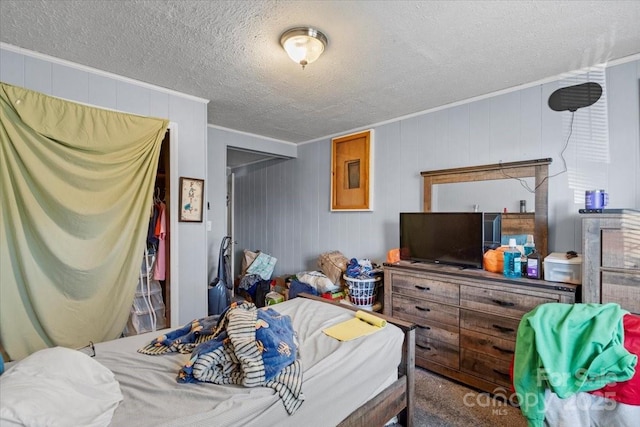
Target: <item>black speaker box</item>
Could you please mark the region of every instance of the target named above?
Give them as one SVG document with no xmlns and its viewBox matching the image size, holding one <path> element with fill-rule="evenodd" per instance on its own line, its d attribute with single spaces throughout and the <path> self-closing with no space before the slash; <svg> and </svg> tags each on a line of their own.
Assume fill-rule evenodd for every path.
<svg viewBox="0 0 640 427">
<path fill-rule="evenodd" d="M 585 83 L 558 89 L 552 93 L 548 100 L 548 104 L 551 109 L 555 111 L 561 111 L 568 110 L 574 112 L 578 109 L 589 106 L 598 101 L 602 94 L 602 88 L 599 83 L 590 82 Z"/>
</svg>

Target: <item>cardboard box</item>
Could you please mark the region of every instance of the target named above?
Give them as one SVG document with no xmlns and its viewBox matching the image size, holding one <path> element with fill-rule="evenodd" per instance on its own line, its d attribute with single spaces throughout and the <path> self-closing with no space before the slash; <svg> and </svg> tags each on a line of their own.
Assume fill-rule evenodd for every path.
<svg viewBox="0 0 640 427">
<path fill-rule="evenodd" d="M 579 255 L 573 258 L 567 258 L 565 253 L 555 252 L 545 257 L 543 265 L 544 275 L 544 280 L 548 281 L 575 284 L 581 284 L 582 266 L 582 257 Z"/>
</svg>

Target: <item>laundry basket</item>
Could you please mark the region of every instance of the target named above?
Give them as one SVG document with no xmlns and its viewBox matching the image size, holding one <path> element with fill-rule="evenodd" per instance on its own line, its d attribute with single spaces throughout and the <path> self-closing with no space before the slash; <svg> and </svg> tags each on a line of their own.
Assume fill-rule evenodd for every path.
<svg viewBox="0 0 640 427">
<path fill-rule="evenodd" d="M 377 290 L 382 278 L 378 276 L 365 279 L 352 278 L 344 275 L 343 276 L 348 288 L 349 298 L 352 304 L 360 308 L 371 310 L 376 300 Z"/>
</svg>

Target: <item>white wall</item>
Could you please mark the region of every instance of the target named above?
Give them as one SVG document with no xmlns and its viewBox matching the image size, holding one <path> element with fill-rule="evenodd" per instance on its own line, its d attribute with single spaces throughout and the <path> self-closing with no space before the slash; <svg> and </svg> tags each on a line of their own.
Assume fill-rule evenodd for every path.
<svg viewBox="0 0 640 427">
<path fill-rule="evenodd" d="M 208 198 L 217 202 L 210 204 L 209 217 L 212 222 L 212 226 L 219 232 L 208 233 L 209 261 L 209 282 L 217 275 L 219 247 L 222 237 L 227 234 L 227 209 L 226 200 L 227 184 L 226 179 L 227 172 L 226 167 L 227 151 L 228 147 L 256 152 L 263 152 L 277 157 L 273 159 L 263 162 L 259 165 L 252 165 L 238 168 L 234 171 L 237 178 L 251 173 L 255 168 L 259 168 L 282 161 L 281 158 L 295 158 L 297 154 L 297 145 L 290 143 L 224 128 L 208 125 L 208 160 L 209 170 L 208 179 L 210 183 L 208 187 Z M 242 253 L 242 248 L 234 245 L 236 252 Z M 219 197 L 224 194 L 224 198 Z"/>
<path fill-rule="evenodd" d="M 166 118 L 177 125 L 179 147 L 171 152 L 177 154 L 177 176 L 207 178 L 207 101 L 115 75 L 31 52 L 2 43 L 0 47 L 0 80 L 8 84 L 22 87 L 65 99 L 134 114 Z M 177 274 L 171 284 L 173 293 L 177 291 L 178 306 L 172 308 L 172 325 L 177 326 L 207 314 L 207 247 L 205 223 L 176 223 L 177 229 L 172 229 L 172 238 L 177 240 L 177 253 L 171 253 L 172 271 Z M 179 315 L 175 316 L 176 308 Z M 224 192 L 219 197 L 224 198 Z"/>
<path fill-rule="evenodd" d="M 609 68 L 592 70 L 589 74 L 573 73 L 553 81 L 525 86 L 520 89 L 371 127 L 374 131 L 374 212 L 329 212 L 331 139 L 327 138 L 298 146 L 298 159 L 266 166 L 236 179 L 236 239 L 240 248 L 260 249 L 278 258 L 275 274 L 290 274 L 306 269 L 315 269 L 318 253 L 334 249 L 341 250 L 346 256 L 384 261 L 388 250 L 399 245 L 398 213 L 402 211 L 420 211 L 422 207 L 422 184 L 420 171 L 544 158 L 553 158 L 549 175 L 559 174 L 549 179 L 549 251 L 581 250 L 581 220 L 577 210 L 584 206 L 584 189 L 603 188 L 610 193 L 611 207 L 640 208 L 640 129 L 639 97 L 640 61 L 637 57 Z M 547 104 L 548 97 L 558 88 L 601 77 L 605 91 L 602 99 L 591 107 L 580 109 L 575 114 L 573 131 L 569 139 L 570 113 L 552 111 Z M 597 133 L 604 123 L 604 142 L 608 147 L 609 160 L 588 158 L 592 143 L 600 138 Z M 568 171 L 562 174 L 563 164 L 560 154 L 567 140 L 568 145 L 564 155 Z M 503 202 L 516 210 L 519 197 Z M 478 194 L 467 194 L 468 200 L 476 200 Z"/>
<path fill-rule="evenodd" d="M 0 44 L 0 81 L 71 100 L 131 113 L 167 118 L 178 127 L 178 176 L 204 177 L 209 208 L 203 223 L 179 223 L 174 235 L 178 241 L 178 254 L 171 257 L 177 276 L 179 318 L 173 321 L 178 325 L 206 314 L 206 285 L 216 273 L 219 241 L 226 233 L 226 147 L 230 146 L 274 153 L 298 159 L 267 163 L 238 174 L 236 181 L 236 238 L 239 248 L 260 249 L 277 257 L 276 275 L 315 268 L 318 253 L 338 248 L 348 256 L 383 261 L 387 250 L 398 245 L 398 212 L 419 211 L 422 206 L 422 182 L 419 171 L 547 157 L 552 157 L 551 175 L 561 170 L 560 151 L 567 135 L 567 113 L 552 112 L 546 104 L 549 94 L 573 79 L 562 79 L 372 127 L 374 131 L 374 212 L 329 212 L 331 138 L 294 147 L 285 143 L 214 127 L 207 128 L 206 101 L 75 64 Z M 578 156 L 580 146 L 571 146 L 566 155 L 573 176 L 597 176 L 588 184 L 609 190 L 612 207 L 640 208 L 640 176 L 639 97 L 640 61 L 635 60 L 606 69 L 606 89 L 609 161 L 595 166 Z M 550 249 L 558 251 L 581 248 L 579 207 L 567 173 L 552 178 L 549 185 Z M 597 122 L 580 109 L 576 116 L 583 125 Z M 212 231 L 206 231 L 206 221 L 212 221 Z"/>
</svg>

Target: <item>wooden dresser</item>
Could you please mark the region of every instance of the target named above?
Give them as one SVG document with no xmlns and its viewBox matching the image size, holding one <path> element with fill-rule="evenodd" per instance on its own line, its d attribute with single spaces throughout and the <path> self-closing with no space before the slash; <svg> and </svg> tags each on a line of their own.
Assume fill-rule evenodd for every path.
<svg viewBox="0 0 640 427">
<path fill-rule="evenodd" d="M 583 261 L 582 270 L 583 302 L 604 303 L 612 302 L 617 303 L 623 308 L 633 313 L 640 314 L 640 211 L 630 210 L 624 210 L 619 213 L 584 214 L 582 219 Z"/>
<path fill-rule="evenodd" d="M 510 385 L 509 369 L 514 352 L 517 329 L 522 315 L 543 303 L 554 302 L 575 303 L 576 285 L 529 279 L 508 279 L 499 274 L 436 264 L 413 263 L 402 261 L 395 264 L 384 264 L 384 314 L 416 323 L 416 365 L 491 393 L 508 392 Z"/>
</svg>

